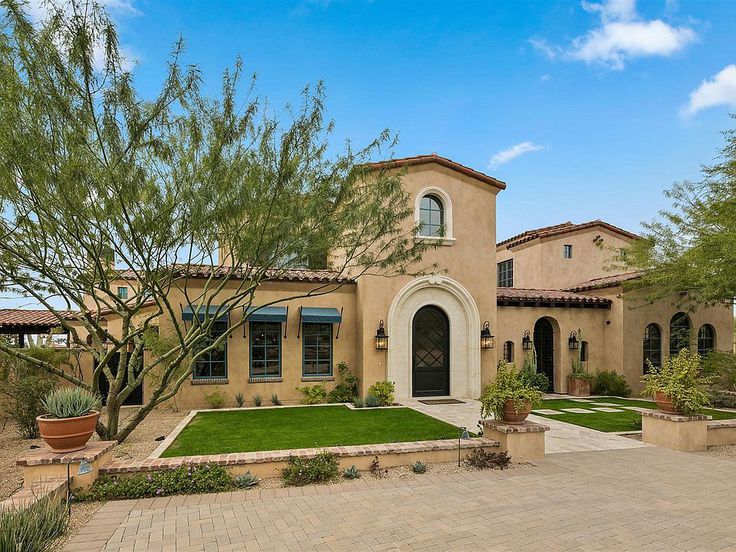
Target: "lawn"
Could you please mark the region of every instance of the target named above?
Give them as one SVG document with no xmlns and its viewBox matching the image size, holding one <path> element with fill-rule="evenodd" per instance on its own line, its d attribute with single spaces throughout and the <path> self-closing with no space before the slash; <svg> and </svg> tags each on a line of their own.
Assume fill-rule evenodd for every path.
<svg viewBox="0 0 736 552">
<path fill-rule="evenodd" d="M 458 437 L 458 428 L 454 426 L 408 408 L 374 409 L 352 410 L 344 406 L 317 406 L 313 407 L 271 408 L 197 413 L 162 456 L 167 457 L 320 447 L 445 439 Z"/>
<path fill-rule="evenodd" d="M 640 422 L 641 416 L 638 412 L 626 410 L 612 413 L 600 412 L 580 414 L 563 412 L 555 415 L 549 415 L 534 413 L 536 415 L 606 432 L 632 431 L 641 429 Z M 625 399 L 614 397 L 595 397 L 590 403 L 580 402 L 567 399 L 547 399 L 542 401 L 542 406 L 536 408 L 559 410 L 566 408 L 584 408 L 595 407 L 595 403 L 613 403 L 625 406 L 634 406 L 652 409 L 657 408 L 654 402 L 645 400 Z M 729 419 L 736 418 L 736 412 L 730 412 L 708 409 L 704 413 L 716 419 Z"/>
</svg>

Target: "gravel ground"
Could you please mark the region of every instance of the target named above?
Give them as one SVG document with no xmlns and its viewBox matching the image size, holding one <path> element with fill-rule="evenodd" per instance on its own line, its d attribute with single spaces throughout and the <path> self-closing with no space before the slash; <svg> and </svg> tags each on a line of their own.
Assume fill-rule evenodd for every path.
<svg viewBox="0 0 736 552">
<path fill-rule="evenodd" d="M 727 459 L 736 460 L 736 445 L 721 445 L 719 446 L 714 446 L 708 447 L 706 454 L 712 455 L 721 458 Z"/>
</svg>

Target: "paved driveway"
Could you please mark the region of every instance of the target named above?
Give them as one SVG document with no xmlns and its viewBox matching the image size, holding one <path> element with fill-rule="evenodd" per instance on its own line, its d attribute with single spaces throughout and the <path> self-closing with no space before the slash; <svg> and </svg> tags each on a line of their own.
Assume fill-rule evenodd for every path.
<svg viewBox="0 0 736 552">
<path fill-rule="evenodd" d="M 349 550 L 613 550 L 735 550 L 736 542 L 736 463 L 700 454 L 674 452 L 653 447 L 634 449 L 552 454 L 536 465 L 502 472 L 466 472 L 457 476 L 428 475 L 404 480 L 363 480 L 337 485 L 107 503 L 68 545 L 67 552 L 104 551 Z"/>
</svg>

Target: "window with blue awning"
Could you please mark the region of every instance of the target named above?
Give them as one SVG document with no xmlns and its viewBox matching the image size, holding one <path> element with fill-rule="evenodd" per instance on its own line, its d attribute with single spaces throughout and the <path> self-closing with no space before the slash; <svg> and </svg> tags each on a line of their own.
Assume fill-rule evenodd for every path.
<svg viewBox="0 0 736 552">
<path fill-rule="evenodd" d="M 287 322 L 287 308 L 280 306 L 270 306 L 262 307 L 252 306 L 247 308 L 246 313 L 246 318 L 251 322 Z"/>
<path fill-rule="evenodd" d="M 315 307 L 301 307 L 301 321 L 304 323 L 336 323 L 338 324 L 342 322 L 342 313 L 335 308 Z"/>
<path fill-rule="evenodd" d="M 216 316 L 220 307 L 219 305 L 210 305 L 207 307 L 204 305 L 187 305 L 182 311 L 182 320 L 187 321 L 193 321 L 196 312 L 198 319 L 201 321 L 205 319 L 206 315 L 211 318 Z M 225 313 L 216 318 L 216 322 L 229 322 L 229 313 Z"/>
</svg>

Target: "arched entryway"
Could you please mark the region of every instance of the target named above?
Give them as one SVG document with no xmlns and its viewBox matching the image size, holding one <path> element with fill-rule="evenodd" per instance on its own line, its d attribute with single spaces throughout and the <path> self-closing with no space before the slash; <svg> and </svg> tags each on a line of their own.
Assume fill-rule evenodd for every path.
<svg viewBox="0 0 736 552">
<path fill-rule="evenodd" d="M 412 396 L 441 396 L 450 394 L 450 360 L 449 320 L 444 311 L 438 307 L 433 305 L 421 307 L 414 316 L 412 328 Z"/>
<path fill-rule="evenodd" d="M 548 318 L 540 318 L 536 323 L 534 327 L 534 344 L 537 362 L 537 372 L 543 373 L 548 377 L 550 384 L 547 391 L 554 392 L 555 378 L 554 330 L 552 324 Z"/>
</svg>

